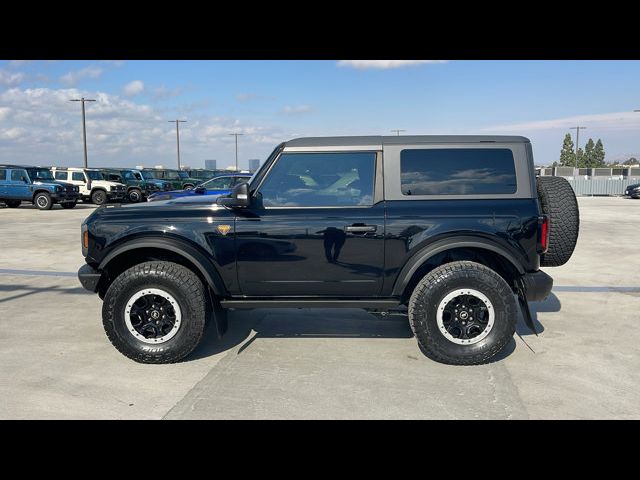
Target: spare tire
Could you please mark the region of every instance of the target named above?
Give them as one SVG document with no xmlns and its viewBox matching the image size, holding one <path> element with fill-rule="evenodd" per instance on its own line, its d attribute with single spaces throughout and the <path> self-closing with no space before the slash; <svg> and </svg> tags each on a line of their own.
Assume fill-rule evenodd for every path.
<svg viewBox="0 0 640 480">
<path fill-rule="evenodd" d="M 569 182 L 562 177 L 540 176 L 537 180 L 537 192 L 543 214 L 549 215 L 549 239 L 547 252 L 541 255 L 541 266 L 550 267 L 563 265 L 569 260 L 576 246 L 579 229 L 579 211 L 576 196 Z"/>
</svg>

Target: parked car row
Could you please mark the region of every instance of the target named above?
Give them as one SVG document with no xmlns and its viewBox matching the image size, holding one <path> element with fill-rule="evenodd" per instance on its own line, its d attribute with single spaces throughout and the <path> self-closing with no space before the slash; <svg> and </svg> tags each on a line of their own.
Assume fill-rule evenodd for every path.
<svg viewBox="0 0 640 480">
<path fill-rule="evenodd" d="M 74 208 L 78 201 L 90 202 L 99 205 L 109 202 L 120 202 L 124 201 L 135 203 L 147 200 L 151 201 L 164 200 L 193 195 L 221 195 L 228 194 L 236 184 L 246 181 L 251 177 L 250 173 L 225 173 L 204 181 L 204 177 L 216 171 L 202 169 L 185 171 L 160 168 L 144 168 L 140 169 L 116 168 L 41 167 L 18 165 L 0 165 L 0 200 L 10 208 L 16 208 L 23 202 L 31 203 L 41 210 L 48 210 L 58 203 L 64 209 Z"/>
</svg>

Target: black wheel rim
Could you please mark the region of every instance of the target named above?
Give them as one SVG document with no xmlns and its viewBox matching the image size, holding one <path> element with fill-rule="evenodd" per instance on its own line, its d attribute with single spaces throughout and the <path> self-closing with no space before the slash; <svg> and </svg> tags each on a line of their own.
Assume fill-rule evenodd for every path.
<svg viewBox="0 0 640 480">
<path fill-rule="evenodd" d="M 492 303 L 483 293 L 472 289 L 461 289 L 450 293 L 444 297 L 438 306 L 437 315 L 437 324 L 442 334 L 452 342 L 463 345 L 476 343 L 486 337 L 493 327 L 494 312 Z"/>
</svg>

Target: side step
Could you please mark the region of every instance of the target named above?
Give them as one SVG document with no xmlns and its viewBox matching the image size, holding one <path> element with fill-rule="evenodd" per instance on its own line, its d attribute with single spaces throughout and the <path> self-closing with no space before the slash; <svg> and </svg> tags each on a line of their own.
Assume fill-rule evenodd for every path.
<svg viewBox="0 0 640 480">
<path fill-rule="evenodd" d="M 278 299 L 239 299 L 221 300 L 220 305 L 224 308 L 307 308 L 353 308 L 376 309 L 386 309 L 395 307 L 399 305 L 399 300 L 394 298 L 376 299 L 321 299 L 315 298 L 311 299 L 297 298 L 282 298 Z"/>
</svg>

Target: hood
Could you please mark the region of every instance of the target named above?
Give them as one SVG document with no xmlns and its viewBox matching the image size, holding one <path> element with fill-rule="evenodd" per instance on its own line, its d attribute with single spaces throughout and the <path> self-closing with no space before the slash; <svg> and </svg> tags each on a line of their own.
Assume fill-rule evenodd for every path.
<svg viewBox="0 0 640 480">
<path fill-rule="evenodd" d="M 106 186 L 104 187 L 119 186 L 125 187 L 127 186 L 123 184 L 118 182 L 114 182 L 105 180 L 91 180 L 91 184 L 95 186 Z"/>
</svg>

